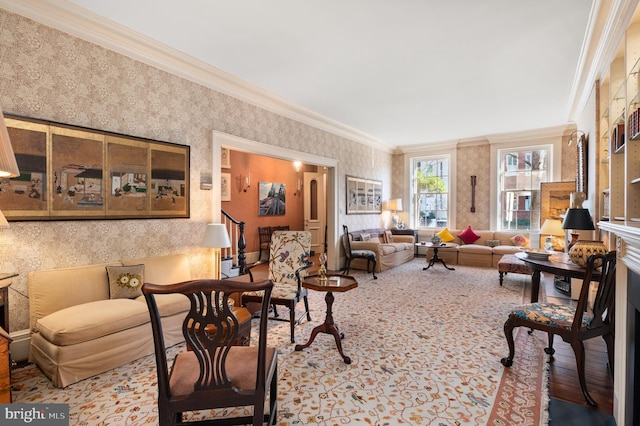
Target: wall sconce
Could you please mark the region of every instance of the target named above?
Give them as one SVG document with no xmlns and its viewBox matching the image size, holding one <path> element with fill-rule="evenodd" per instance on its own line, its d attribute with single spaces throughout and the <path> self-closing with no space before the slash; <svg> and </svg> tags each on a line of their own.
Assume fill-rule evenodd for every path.
<svg viewBox="0 0 640 426">
<path fill-rule="evenodd" d="M 250 173 L 246 176 L 244 176 L 240 175 L 236 176 L 236 182 L 238 190 L 238 192 L 247 192 L 251 185 L 251 175 Z"/>
<path fill-rule="evenodd" d="M 301 193 L 303 186 L 302 179 L 301 181 L 300 174 L 302 163 L 299 161 L 294 161 L 293 165 L 297 175 L 296 182 L 296 190 L 293 195 L 297 196 Z"/>
</svg>

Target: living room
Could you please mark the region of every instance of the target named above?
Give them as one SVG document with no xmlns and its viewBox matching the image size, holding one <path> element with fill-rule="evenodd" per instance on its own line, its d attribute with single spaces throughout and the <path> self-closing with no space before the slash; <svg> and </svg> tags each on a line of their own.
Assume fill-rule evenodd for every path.
<svg viewBox="0 0 640 426">
<path fill-rule="evenodd" d="M 276 112 L 216 89 L 199 80 L 145 62 L 133 52 L 135 46 L 108 48 L 98 40 L 103 36 L 81 37 L 65 30 L 64 11 L 45 1 L 26 5 L 47 11 L 48 17 L 15 2 L 0 2 L 0 21 L 2 25 L 0 81 L 0 102 L 5 113 L 190 146 L 191 215 L 186 219 L 12 221 L 10 209 L 1 206 L 11 225 L 1 233 L 2 271 L 17 272 L 10 289 L 10 332 L 13 340 L 12 351 L 18 361 L 26 359 L 29 346 L 29 306 L 27 276 L 31 271 L 90 264 L 118 259 L 186 252 L 190 256 L 193 277 L 210 275 L 209 251 L 199 245 L 207 223 L 220 221 L 220 210 L 226 207 L 220 196 L 220 177 L 216 171 L 225 172 L 216 153 L 224 146 L 236 150 L 293 161 L 300 160 L 310 169 L 327 166 L 327 240 L 330 269 L 340 269 L 344 261 L 339 241 L 342 223 L 355 230 L 390 226 L 392 213 L 346 215 L 345 175 L 382 181 L 384 199 L 403 198 L 406 210 L 400 213 L 401 220 L 411 227 L 410 201 L 412 194 L 409 172 L 412 157 L 447 154 L 452 158 L 451 213 L 449 218 L 454 228 L 496 229 L 495 161 L 498 148 L 514 148 L 545 144 L 554 146 L 554 182 L 575 181 L 577 162 L 575 144 L 567 144 L 574 130 L 586 133 L 590 142 L 599 138 L 593 75 L 606 61 L 595 40 L 615 51 L 622 31 L 628 26 L 637 2 L 621 2 L 615 11 L 601 5 L 593 42 L 584 53 L 589 65 L 576 96 L 575 122 L 554 127 L 471 137 L 442 143 L 435 147 L 394 150 L 347 128 L 314 121 L 300 115 Z M 597 145 L 588 144 L 588 202 L 596 223 L 602 218 Z M 232 174 L 232 199 L 250 196 L 236 188 L 236 176 L 249 174 L 241 170 Z M 474 214 L 470 211 L 472 192 L 468 177 L 477 176 Z M 273 180 L 251 169 L 251 185 L 255 188 L 261 180 Z M 295 169 L 290 168 L 289 192 L 297 186 Z M 213 190 L 201 189 L 204 175 L 210 175 Z M 609 22 L 619 32 L 603 33 L 604 22 Z M 432 231 L 424 229 L 420 234 L 425 240 Z M 84 22 L 77 17 L 70 20 L 77 24 Z M 253 209 L 247 215 L 258 216 Z"/>
</svg>

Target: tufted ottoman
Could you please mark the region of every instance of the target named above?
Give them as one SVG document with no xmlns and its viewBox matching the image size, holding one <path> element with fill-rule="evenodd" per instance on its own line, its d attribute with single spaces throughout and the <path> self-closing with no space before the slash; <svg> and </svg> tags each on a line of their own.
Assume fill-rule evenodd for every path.
<svg viewBox="0 0 640 426">
<path fill-rule="evenodd" d="M 533 271 L 526 263 L 514 255 L 512 254 L 504 254 L 498 263 L 499 279 L 500 286 L 504 285 L 503 284 L 503 276 L 507 273 L 511 273 L 531 275 Z"/>
</svg>

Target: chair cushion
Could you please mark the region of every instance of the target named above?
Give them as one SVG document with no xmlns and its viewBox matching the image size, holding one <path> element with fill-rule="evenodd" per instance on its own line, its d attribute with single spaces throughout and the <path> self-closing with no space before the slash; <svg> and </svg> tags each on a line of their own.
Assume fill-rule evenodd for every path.
<svg viewBox="0 0 640 426">
<path fill-rule="evenodd" d="M 274 285 L 271 296 L 271 299 L 283 299 L 294 300 L 298 295 L 297 288 L 297 284 L 274 283 Z M 244 292 L 243 295 L 261 297 L 262 299 L 264 291 L 252 291 L 250 292 Z"/>
<path fill-rule="evenodd" d="M 511 315 L 538 323 L 545 324 L 565 329 L 570 329 L 575 315 L 575 309 L 569 306 L 550 303 L 534 303 L 520 306 L 511 311 Z M 582 327 L 587 327 L 590 323 L 592 319 L 591 315 L 585 312 L 582 322 Z"/>
<path fill-rule="evenodd" d="M 371 257 L 375 258 L 375 252 L 371 250 L 352 250 L 352 253 L 351 251 L 353 257 Z M 395 248 L 394 247 L 391 252 L 395 252 Z"/>
<path fill-rule="evenodd" d="M 258 347 L 252 346 L 235 346 L 229 349 L 231 350 L 226 358 L 226 371 L 229 379 L 239 391 L 256 389 L 256 374 Z M 178 354 L 171 372 L 169 381 L 170 391 L 173 397 L 187 396 L 194 392 L 194 386 L 200 374 L 200 367 L 195 352 L 188 351 Z M 266 360 L 267 370 L 268 372 L 277 355 L 275 348 L 268 347 L 266 353 Z"/>
</svg>

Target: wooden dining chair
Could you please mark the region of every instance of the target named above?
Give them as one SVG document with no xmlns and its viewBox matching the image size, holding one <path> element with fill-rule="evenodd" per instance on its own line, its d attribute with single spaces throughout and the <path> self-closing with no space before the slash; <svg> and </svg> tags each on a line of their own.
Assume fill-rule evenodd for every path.
<svg viewBox="0 0 640 426">
<path fill-rule="evenodd" d="M 270 280 L 251 283 L 228 280 L 202 279 L 166 285 L 145 283 L 142 288 L 150 314 L 155 351 L 158 387 L 158 413 L 160 426 L 193 424 L 183 420 L 182 412 L 219 409 L 225 413 L 228 408 L 253 406 L 253 414 L 242 415 L 231 419 L 224 416 L 211 418 L 197 424 L 217 425 L 246 424 L 261 425 L 265 422 L 275 424 L 277 417 L 277 348 L 267 347 L 267 315 L 273 284 Z M 184 320 L 182 330 L 188 349 L 178 354 L 169 369 L 163 334 L 161 312 L 163 295 L 181 293 L 189 299 L 191 307 Z M 240 324 L 233 312 L 232 294 L 246 291 L 263 291 L 258 342 L 257 346 L 237 346 Z M 265 413 L 265 403 L 268 399 L 268 409 Z"/>
<path fill-rule="evenodd" d="M 344 250 L 345 250 L 346 262 L 344 273 L 345 275 L 349 274 L 350 267 L 352 260 L 360 258 L 367 260 L 367 272 L 369 272 L 370 263 L 373 265 L 372 270 L 373 278 L 377 279 L 375 272 L 377 260 L 376 254 L 373 250 L 355 249 L 355 250 L 351 248 L 351 235 L 349 232 L 347 225 L 343 225 L 343 234 L 342 238 Z"/>
<path fill-rule="evenodd" d="M 616 267 L 616 252 L 612 251 L 606 254 L 597 254 L 589 257 L 578 301 L 575 308 L 570 306 L 552 303 L 532 303 L 517 307 L 511 311 L 504 325 L 504 331 L 509 349 L 509 356 L 500 360 L 505 367 L 512 367 L 515 351 L 513 329 L 517 327 L 525 327 L 534 330 L 540 330 L 548 334 L 548 346 L 544 351 L 553 357 L 554 352 L 553 345 L 554 335 L 558 335 L 571 345 L 575 355 L 578 377 L 583 395 L 588 405 L 597 406 L 587 389 L 585 375 L 585 354 L 584 341 L 601 335 L 606 342 L 611 375 L 613 372 L 615 279 Z M 596 295 L 591 306 L 589 304 L 589 294 L 592 285 L 597 285 Z M 598 279 L 592 284 L 594 277 Z"/>
</svg>

